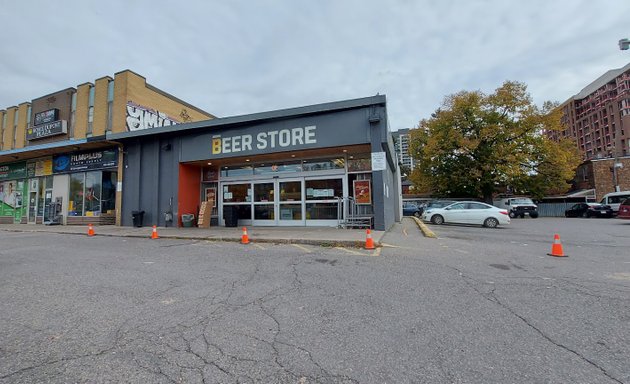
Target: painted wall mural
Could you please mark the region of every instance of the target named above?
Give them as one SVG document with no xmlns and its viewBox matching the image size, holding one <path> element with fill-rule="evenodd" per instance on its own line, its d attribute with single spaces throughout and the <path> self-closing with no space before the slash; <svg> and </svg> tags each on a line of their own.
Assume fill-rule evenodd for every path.
<svg viewBox="0 0 630 384">
<path fill-rule="evenodd" d="M 126 125 L 127 131 L 134 131 L 159 127 L 174 125 L 179 123 L 178 121 L 170 117 L 166 114 L 148 107 L 139 105 L 131 101 L 128 101 L 126 109 Z"/>
</svg>

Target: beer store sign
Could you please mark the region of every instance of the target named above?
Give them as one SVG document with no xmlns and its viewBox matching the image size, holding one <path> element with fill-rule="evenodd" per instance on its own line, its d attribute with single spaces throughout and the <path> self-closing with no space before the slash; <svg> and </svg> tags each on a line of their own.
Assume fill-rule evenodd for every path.
<svg viewBox="0 0 630 384">
<path fill-rule="evenodd" d="M 32 140 L 67 133 L 67 120 L 58 120 L 50 123 L 46 123 L 32 127 L 27 129 L 26 138 L 28 140 Z"/>
<path fill-rule="evenodd" d="M 262 153 L 271 151 L 280 148 L 300 148 L 306 145 L 317 144 L 316 130 L 316 126 L 308 126 L 289 129 L 275 130 L 260 132 L 255 135 L 251 134 L 247 134 L 228 136 L 214 135 L 212 139 L 212 155 L 228 154 L 242 152 L 251 153 L 255 152 Z"/>
</svg>

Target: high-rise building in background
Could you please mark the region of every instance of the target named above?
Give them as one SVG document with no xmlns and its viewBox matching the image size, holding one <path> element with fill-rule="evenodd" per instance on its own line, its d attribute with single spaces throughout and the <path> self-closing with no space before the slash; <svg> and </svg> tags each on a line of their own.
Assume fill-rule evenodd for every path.
<svg viewBox="0 0 630 384">
<path fill-rule="evenodd" d="M 406 167 L 410 170 L 413 170 L 415 165 L 415 160 L 410 156 L 409 151 L 410 133 L 410 129 L 401 129 L 392 133 L 394 138 L 396 151 L 399 163 Z"/>
<path fill-rule="evenodd" d="M 570 137 L 574 138 L 584 160 L 599 159 L 614 157 L 626 156 L 630 154 L 630 63 L 622 68 L 610 70 L 588 85 L 577 94 L 565 101 L 560 107 L 562 111 L 562 121 L 566 128 L 560 132 L 547 132 L 551 138 Z"/>
</svg>

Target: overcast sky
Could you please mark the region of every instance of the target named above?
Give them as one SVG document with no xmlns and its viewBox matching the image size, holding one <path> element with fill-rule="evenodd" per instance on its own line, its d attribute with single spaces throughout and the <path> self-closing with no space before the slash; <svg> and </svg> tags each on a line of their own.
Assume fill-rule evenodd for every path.
<svg viewBox="0 0 630 384">
<path fill-rule="evenodd" d="M 618 39 L 630 37 L 630 0 L 419 0 L 415 1 L 339 0 L 119 1 L 51 1 L 7 0 L 0 3 L 0 110 L 128 68 L 146 77 L 151 84 L 219 117 L 239 115 L 381 94 L 386 94 L 391 130 L 412 127 L 440 106 L 444 96 L 464 89 L 491 92 L 507 79 L 525 82 L 535 102 L 564 101 L 611 68 L 619 68 L 630 62 L 630 51 L 618 50 Z"/>
</svg>

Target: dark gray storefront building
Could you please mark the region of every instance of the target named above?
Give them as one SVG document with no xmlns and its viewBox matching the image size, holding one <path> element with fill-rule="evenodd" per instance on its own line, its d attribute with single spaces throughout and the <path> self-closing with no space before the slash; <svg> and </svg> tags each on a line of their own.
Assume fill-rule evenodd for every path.
<svg viewBox="0 0 630 384">
<path fill-rule="evenodd" d="M 107 139 L 121 143 L 123 148 L 123 183 L 117 187 L 122 190 L 122 225 L 132 225 L 132 212 L 144 211 L 144 225 L 189 225 L 191 216 L 203 222 L 215 225 L 292 226 L 337 226 L 366 224 L 383 231 L 400 219 L 399 172 L 387 118 L 386 98 L 382 94 L 372 97 L 224 118 L 139 131 L 106 135 Z"/>
</svg>

